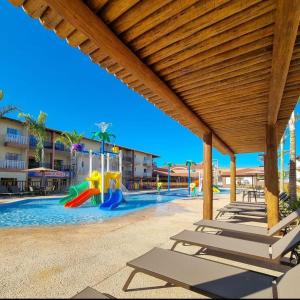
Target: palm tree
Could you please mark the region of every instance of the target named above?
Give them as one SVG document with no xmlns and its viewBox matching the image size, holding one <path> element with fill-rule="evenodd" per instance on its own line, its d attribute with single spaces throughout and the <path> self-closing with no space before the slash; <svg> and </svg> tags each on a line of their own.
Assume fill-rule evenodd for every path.
<svg viewBox="0 0 300 300">
<path fill-rule="evenodd" d="M 111 143 L 111 138 L 115 139 L 117 137 L 113 134 L 108 132 L 107 130 L 110 125 L 111 125 L 110 123 L 102 122 L 101 123 L 97 123 L 96 126 L 98 126 L 100 130 L 101 131 L 95 132 L 93 133 L 92 138 L 93 139 L 98 139 L 101 141 L 102 145 L 100 151 L 103 155 L 105 151 L 105 142 L 109 143 L 110 141 Z"/>
<path fill-rule="evenodd" d="M 195 162 L 191 160 L 187 160 L 186 163 L 185 163 L 188 168 L 188 193 L 190 196 L 190 169 L 192 165 L 196 165 L 196 164 Z"/>
<path fill-rule="evenodd" d="M 19 118 L 24 118 L 25 120 L 25 126 L 34 136 L 37 140 L 37 143 L 35 153 L 35 158 L 36 162 L 40 163 L 40 166 L 44 166 L 44 142 L 46 141 L 47 137 L 45 122 L 46 122 L 47 114 L 41 111 L 40 112 L 37 119 L 35 120 L 30 114 L 20 113 L 19 114 Z"/>
<path fill-rule="evenodd" d="M 290 142 L 290 155 L 289 176 L 289 186 L 290 204 L 294 203 L 296 201 L 297 197 L 297 192 L 296 171 L 296 148 L 295 123 L 296 121 L 295 116 L 295 112 L 293 111 L 290 118 L 289 122 Z"/>
<path fill-rule="evenodd" d="M 172 161 L 171 163 L 170 161 L 168 164 L 167 162 L 168 170 L 168 193 L 170 190 L 170 174 L 171 168 L 173 165 Z"/>
<path fill-rule="evenodd" d="M 284 190 L 284 180 L 285 176 L 284 163 L 284 159 L 285 155 L 290 151 L 284 149 L 285 142 L 287 138 L 288 134 L 286 130 L 283 134 L 283 135 L 280 142 L 280 147 L 278 155 L 280 158 L 280 192 L 283 192 Z"/>
<path fill-rule="evenodd" d="M 77 175 L 77 167 L 75 166 L 73 169 L 72 162 L 74 157 L 76 161 L 76 152 L 82 150 L 82 146 L 80 143 L 84 135 L 83 134 L 79 134 L 76 130 L 72 130 L 74 131 L 69 133 L 67 132 L 62 132 L 60 136 L 56 138 L 55 142 L 59 142 L 63 144 L 68 148 L 70 149 L 70 162 L 72 169 L 70 173 L 70 183 L 72 184 L 73 172 L 74 170 L 75 176 L 76 179 Z M 77 165 L 77 160 L 75 164 L 76 165 Z"/>
<path fill-rule="evenodd" d="M 7 105 L 5 106 L 0 108 L 0 118 L 2 118 L 8 113 L 13 111 L 17 111 L 19 109 L 16 106 L 12 105 Z M 0 101 L 3 100 L 4 96 L 4 93 L 1 89 L 0 91 Z"/>
</svg>

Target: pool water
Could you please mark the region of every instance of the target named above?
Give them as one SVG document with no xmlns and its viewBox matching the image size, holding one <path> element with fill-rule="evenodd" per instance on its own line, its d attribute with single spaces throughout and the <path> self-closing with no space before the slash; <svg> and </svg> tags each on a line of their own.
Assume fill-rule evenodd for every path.
<svg viewBox="0 0 300 300">
<path fill-rule="evenodd" d="M 0 227 L 19 227 L 45 225 L 54 225 L 73 224 L 99 222 L 112 218 L 125 215 L 129 213 L 137 211 L 149 207 L 161 205 L 176 199 L 188 197 L 188 193 L 186 189 L 181 189 L 168 192 L 139 194 L 127 195 L 125 197 L 126 202 L 115 209 L 110 211 L 100 210 L 98 206 L 92 206 L 89 200 L 79 208 L 66 208 L 62 205 L 59 204 L 59 199 L 30 199 L 8 204 L 0 204 Z M 222 190 L 221 193 L 228 193 L 228 190 Z"/>
</svg>

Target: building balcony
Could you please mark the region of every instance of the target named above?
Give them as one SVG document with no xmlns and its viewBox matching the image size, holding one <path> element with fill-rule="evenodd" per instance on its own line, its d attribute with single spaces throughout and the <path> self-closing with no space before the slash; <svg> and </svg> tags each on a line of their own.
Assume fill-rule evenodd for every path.
<svg viewBox="0 0 300 300">
<path fill-rule="evenodd" d="M 4 137 L 4 142 L 5 146 L 9 146 L 21 148 L 27 148 L 28 144 L 28 137 L 26 136 L 10 134 L 6 134 Z"/>
<path fill-rule="evenodd" d="M 70 149 L 63 144 L 58 142 L 56 142 L 55 145 L 55 150 L 57 151 L 66 152 L 70 153 Z"/>
<path fill-rule="evenodd" d="M 127 156 L 123 156 L 122 160 L 127 163 L 132 163 L 133 161 L 132 157 L 127 157 L 129 156 L 125 157 Z"/>
<path fill-rule="evenodd" d="M 30 136 L 29 139 L 29 144 L 30 148 L 35 148 L 37 144 L 37 140 L 34 136 Z M 53 144 L 51 141 L 45 141 L 44 144 L 44 149 L 47 150 L 52 150 Z"/>
<path fill-rule="evenodd" d="M 61 171 L 66 172 L 71 170 L 71 166 L 69 165 L 54 165 L 54 169 L 58 171 Z"/>
<path fill-rule="evenodd" d="M 123 174 L 125 176 L 132 176 L 133 174 L 133 172 L 131 171 L 124 171 Z"/>
<path fill-rule="evenodd" d="M 0 169 L 15 169 L 20 170 L 25 169 L 25 161 L 19 160 L 0 160 Z"/>
<path fill-rule="evenodd" d="M 29 161 L 28 165 L 28 169 L 43 167 L 46 168 L 52 168 L 52 167 L 51 163 L 45 162 L 44 162 L 42 166 L 41 163 L 33 161 Z"/>
</svg>

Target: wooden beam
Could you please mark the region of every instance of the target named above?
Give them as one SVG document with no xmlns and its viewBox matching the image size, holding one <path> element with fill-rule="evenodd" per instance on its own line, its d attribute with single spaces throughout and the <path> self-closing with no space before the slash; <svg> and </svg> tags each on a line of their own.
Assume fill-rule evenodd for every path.
<svg viewBox="0 0 300 300">
<path fill-rule="evenodd" d="M 203 219 L 206 219 L 211 220 L 213 217 L 213 194 L 212 185 L 213 181 L 212 164 L 212 133 L 207 133 L 209 134 L 205 135 L 203 139 L 204 143 L 204 169 L 203 190 Z"/>
<path fill-rule="evenodd" d="M 300 0 L 277 0 L 274 35 L 272 65 L 268 109 L 268 125 L 275 125 L 277 121 L 279 111 L 288 73 L 293 51 L 298 29 L 300 18 Z"/>
<path fill-rule="evenodd" d="M 234 155 L 230 157 L 230 202 L 235 202 L 236 200 L 236 158 Z"/>
<path fill-rule="evenodd" d="M 176 110 L 180 113 L 182 117 L 188 119 L 197 133 L 202 138 L 206 134 L 212 131 L 207 124 L 186 105 L 170 88 L 121 41 L 99 17 L 95 14 L 80 0 L 46 0 L 46 3 L 52 8 L 61 16 L 91 40 L 114 60 L 142 82 L 147 87 L 153 91 L 163 99 Z M 213 134 L 214 146 L 223 153 L 232 155 L 233 151 L 215 134 Z"/>
<path fill-rule="evenodd" d="M 268 228 L 271 228 L 279 222 L 279 198 L 278 196 L 279 192 L 278 173 L 277 150 L 278 143 L 277 142 L 277 129 L 276 125 L 267 125 L 266 132 L 266 148 L 264 162 L 265 160 L 265 195 L 267 206 L 267 210 Z"/>
</svg>

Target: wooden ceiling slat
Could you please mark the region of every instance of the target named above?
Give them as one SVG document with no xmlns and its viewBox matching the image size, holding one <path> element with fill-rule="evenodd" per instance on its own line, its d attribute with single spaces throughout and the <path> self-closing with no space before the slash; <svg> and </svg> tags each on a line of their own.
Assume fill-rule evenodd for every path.
<svg viewBox="0 0 300 300">
<path fill-rule="evenodd" d="M 214 71 L 210 71 L 206 69 L 206 72 L 201 70 L 193 79 L 187 79 L 184 81 L 173 81 L 169 82 L 169 85 L 177 91 L 185 91 L 189 89 L 194 87 L 198 87 L 206 84 L 212 82 L 224 79 L 225 78 L 231 78 L 237 76 L 246 74 L 254 71 L 255 70 L 259 70 L 263 68 L 269 68 L 271 64 L 271 59 L 270 55 L 266 54 L 261 56 L 257 59 L 253 60 L 249 60 L 242 62 L 239 64 L 235 64 L 226 68 L 218 69 Z"/>
<path fill-rule="evenodd" d="M 89 40 L 87 40 L 81 44 L 79 45 L 80 49 L 84 54 L 89 55 L 93 52 L 94 52 L 99 49 L 92 41 L 88 39 Z"/>
<path fill-rule="evenodd" d="M 77 47 L 81 44 L 87 41 L 88 39 L 88 37 L 79 31 L 78 30 L 74 30 L 67 38 L 67 41 L 69 45 L 73 47 Z"/>
<path fill-rule="evenodd" d="M 147 32 L 151 32 L 156 26 L 166 21 L 166 19 L 170 18 L 180 13 L 182 15 L 185 10 L 195 4 L 199 4 L 199 0 L 188 0 L 179 2 L 174 0 L 169 3 L 147 17 L 143 19 L 139 22 L 130 27 L 130 29 L 120 34 L 121 39 L 129 43 L 138 37 L 142 35 Z M 134 41 L 132 46 L 134 49 Z M 205 0 L 200 2 L 206 2 Z M 117 30 L 120 32 L 120 29 Z"/>
<path fill-rule="evenodd" d="M 210 101 L 214 99 L 214 97 L 228 95 L 226 96 L 235 95 L 242 95 L 244 90 L 248 88 L 248 91 L 253 93 L 257 91 L 261 91 L 264 87 L 265 90 L 268 89 L 268 83 L 265 79 L 261 80 L 260 79 L 257 81 L 255 81 L 241 85 L 242 86 L 236 86 L 233 90 L 233 87 L 226 87 L 223 89 L 216 90 L 212 92 L 208 92 L 205 94 L 200 94 L 200 93 L 193 95 L 185 96 L 184 99 L 199 101 L 199 104 L 203 104 Z"/>
<path fill-rule="evenodd" d="M 264 9 L 260 9 L 259 15 L 256 9 L 246 14 L 237 14 L 232 17 L 208 27 L 189 37 L 172 44 L 169 46 L 154 53 L 146 58 L 146 62 L 150 65 L 155 64 L 156 69 L 163 69 L 172 65 L 176 62 L 182 61 L 190 57 L 208 50 L 215 47 L 252 32 L 274 23 L 274 7 L 269 5 Z M 141 53 L 141 57 L 145 59 L 143 54 Z"/>
<path fill-rule="evenodd" d="M 74 31 L 76 30 L 74 26 L 73 26 L 69 23 L 66 21 L 64 20 L 56 26 L 55 31 L 55 32 L 60 38 L 65 39 Z"/>
<path fill-rule="evenodd" d="M 207 83 L 178 93 L 181 97 L 183 97 L 196 94 L 199 95 L 203 94 L 210 93 L 210 91 L 218 91 L 224 89 L 222 88 L 233 87 L 241 86 L 244 84 L 267 79 L 269 77 L 268 75 L 271 69 L 263 67 L 265 68 L 255 70 L 251 72 L 242 75 L 231 77 L 225 79 L 221 79 L 213 81 L 210 81 Z"/>
<path fill-rule="evenodd" d="M 100 15 L 102 20 L 103 20 L 107 23 L 111 23 L 123 14 L 140 1 L 141 0 L 125 0 L 127 1 L 121 0 L 110 0 L 100 9 L 99 14 Z"/>
<path fill-rule="evenodd" d="M 132 9 L 129 10 L 111 24 L 111 26 L 115 32 L 119 34 L 127 30 L 147 17 L 155 12 L 156 13 L 160 8 L 173 1 L 174 0 L 154 0 L 150 1 L 141 1 L 135 5 Z"/>
<path fill-rule="evenodd" d="M 24 3 L 23 7 L 24 9 L 31 17 L 36 18 L 40 18 L 45 11 L 47 9 L 48 5 L 45 1 L 39 0 L 28 0 Z"/>
<path fill-rule="evenodd" d="M 10 0 L 14 4 L 27 6 L 27 14 L 39 19 L 47 29 L 54 29 L 57 35 L 67 40 L 70 45 L 77 47 L 97 64 L 116 76 L 130 88 L 138 92 L 155 106 L 200 137 L 207 131 L 213 130 L 213 144 L 224 153 L 240 152 L 263 151 L 265 146 L 265 130 L 270 87 L 271 68 L 276 50 L 272 53 L 274 30 L 285 30 L 278 25 L 277 12 L 287 24 L 290 20 L 288 16 L 297 12 L 281 12 L 277 0 L 231 0 L 189 0 L 182 2 L 178 0 L 128 0 L 30 0 L 24 1 Z M 300 31 L 297 23 L 293 28 L 298 35 L 294 45 L 285 44 L 292 52 L 277 119 L 279 137 L 282 133 L 300 93 Z M 286 42 L 290 32 L 283 36 Z"/>
<path fill-rule="evenodd" d="M 288 1 L 277 1 L 276 21 L 274 31 L 274 42 L 273 53 L 272 74 L 270 84 L 270 88 L 268 112 L 268 125 L 275 125 L 277 121 L 278 113 L 280 109 L 281 101 L 289 69 L 291 59 L 298 30 L 300 18 L 300 0 L 290 0 Z"/>
<path fill-rule="evenodd" d="M 157 69 L 155 64 L 151 67 L 156 71 L 162 74 L 162 75 L 171 73 L 172 72 L 184 69 L 184 68 L 194 64 L 195 63 L 199 63 L 199 61 L 209 58 L 211 59 L 213 56 L 220 55 L 224 55 L 230 51 L 235 50 L 252 43 L 253 42 L 257 42 L 258 39 L 262 39 L 266 37 L 270 37 L 273 33 L 273 24 L 268 26 L 264 27 L 253 32 L 249 33 L 213 48 L 195 55 L 166 68 L 162 69 L 158 68 Z"/>
<path fill-rule="evenodd" d="M 213 1 L 207 0 L 202 0 L 177 15 L 171 16 L 164 16 L 163 22 L 151 30 L 149 30 L 130 43 L 132 49 L 138 50 L 143 48 L 154 43 L 158 43 L 171 33 L 176 31 L 180 28 L 182 28 L 185 24 L 190 23 L 204 15 L 212 11 L 217 9 L 221 6 L 229 2 L 231 0 L 217 0 Z"/>
<path fill-rule="evenodd" d="M 61 16 L 57 15 L 57 13 L 51 9 L 49 8 L 41 15 L 40 20 L 44 26 L 48 29 L 53 29 L 63 20 Z"/>
<path fill-rule="evenodd" d="M 270 31 L 266 33 L 267 37 L 257 40 L 250 42 L 249 43 L 231 50 L 211 56 L 207 55 L 207 58 L 202 55 L 198 57 L 198 62 L 194 58 L 194 63 L 184 66 L 178 70 L 176 70 L 172 67 L 165 70 L 161 70 L 158 72 L 163 78 L 167 76 L 169 80 L 198 70 L 203 68 L 215 65 L 222 62 L 245 54 L 250 53 L 256 50 L 261 50 L 262 53 L 266 53 L 270 51 L 269 46 L 272 45 L 272 36 L 270 36 L 273 29 L 269 27 Z"/>
<path fill-rule="evenodd" d="M 86 3 L 89 7 L 90 8 L 95 12 L 97 13 L 100 9 L 104 7 L 110 0 L 86 0 Z"/>
</svg>

